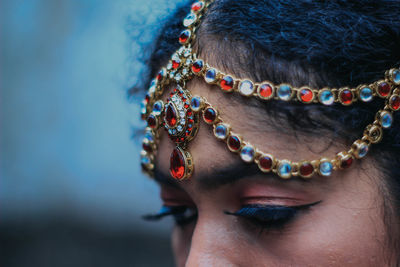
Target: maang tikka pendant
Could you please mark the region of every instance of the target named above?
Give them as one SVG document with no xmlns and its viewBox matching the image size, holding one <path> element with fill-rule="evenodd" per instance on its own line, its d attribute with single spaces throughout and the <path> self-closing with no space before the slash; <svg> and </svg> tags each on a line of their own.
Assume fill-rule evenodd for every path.
<svg viewBox="0 0 400 267">
<path fill-rule="evenodd" d="M 178 180 L 182 180 L 190 178 L 194 170 L 194 166 L 192 156 L 187 150 L 188 143 L 196 136 L 199 126 L 199 113 L 195 112 L 191 109 L 191 95 L 189 91 L 184 89 L 178 85 L 170 95 L 165 106 L 164 113 L 164 126 L 171 140 L 175 142 L 176 146 L 172 152 L 170 159 L 170 173 L 172 177 Z"/>
</svg>

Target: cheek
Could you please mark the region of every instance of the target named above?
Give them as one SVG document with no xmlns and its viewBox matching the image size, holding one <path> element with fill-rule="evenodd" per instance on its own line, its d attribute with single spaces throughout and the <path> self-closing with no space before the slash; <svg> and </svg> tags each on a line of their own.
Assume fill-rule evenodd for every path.
<svg viewBox="0 0 400 267">
<path fill-rule="evenodd" d="M 299 254 L 303 255 L 307 255 L 306 253 L 314 252 L 312 258 L 324 264 L 324 260 L 328 264 L 338 264 L 354 266 L 379 266 L 384 261 L 385 239 L 385 234 L 384 227 L 378 216 L 380 212 L 379 208 L 373 207 L 366 209 L 356 209 L 348 207 L 338 206 L 330 208 L 330 214 L 321 214 L 322 219 L 311 224 L 309 231 L 302 234 L 300 238 L 307 246 L 307 252 L 304 248 L 299 250 Z"/>
<path fill-rule="evenodd" d="M 259 245 L 258 253 L 265 253 L 266 250 L 271 257 L 277 261 L 281 261 L 285 259 L 289 262 L 295 262 L 300 266 L 385 266 L 381 264 L 385 261 L 385 229 L 378 216 L 380 212 L 378 208 L 361 209 L 357 209 L 335 205 L 322 207 L 319 210 L 309 216 L 304 216 L 304 219 L 299 220 L 293 228 L 274 236 L 265 235 Z"/>
<path fill-rule="evenodd" d="M 339 265 L 344 266 L 384 266 L 390 249 L 387 245 L 387 235 L 385 226 L 383 222 L 383 212 L 382 197 L 377 189 L 376 183 L 374 182 L 362 172 L 356 171 L 348 174 L 332 186 L 319 207 L 307 217 L 307 221 L 302 222 L 302 227 L 297 230 L 290 242 L 292 248 L 295 253 L 293 256 L 302 259 L 306 262 L 313 261 L 321 266 L 335 266 Z"/>
<path fill-rule="evenodd" d="M 197 242 L 204 243 L 208 241 L 208 251 L 214 251 L 215 261 L 227 260 L 231 263 L 247 263 L 251 266 L 261 266 L 267 263 L 272 266 L 381 266 L 385 262 L 384 251 L 385 229 L 379 217 L 380 211 L 379 206 L 371 207 L 353 208 L 349 204 L 344 206 L 336 203 L 321 206 L 308 216 L 304 216 L 293 225 L 282 231 L 272 232 L 265 231 L 261 234 L 254 230 L 249 229 L 246 225 L 235 219 L 230 223 L 220 224 L 222 219 L 210 221 L 202 220 L 197 225 L 192 224 L 183 228 L 175 227 L 172 234 L 172 243 L 177 266 L 185 266 L 188 259 L 189 253 L 196 253 L 190 250 L 201 249 L 206 250 Z M 199 231 L 203 223 L 212 224 L 214 231 Z M 192 240 L 194 229 L 196 237 Z M 223 251 L 230 252 L 224 254 Z"/>
</svg>

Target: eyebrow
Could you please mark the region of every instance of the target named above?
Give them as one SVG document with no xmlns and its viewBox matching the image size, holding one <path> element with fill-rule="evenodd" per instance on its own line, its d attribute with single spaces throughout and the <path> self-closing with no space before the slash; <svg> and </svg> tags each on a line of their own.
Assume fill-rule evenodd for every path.
<svg viewBox="0 0 400 267">
<path fill-rule="evenodd" d="M 257 175 L 262 175 L 263 178 L 280 180 L 282 179 L 277 178 L 277 174 L 271 173 L 261 173 L 257 166 L 253 165 L 249 165 L 245 163 L 235 163 L 235 164 L 226 166 L 216 169 L 211 172 L 205 172 L 197 174 L 195 179 L 203 189 L 209 190 L 216 189 L 221 186 L 234 183 L 242 179 L 249 179 L 254 177 Z M 154 173 L 154 178 L 158 183 L 179 188 L 181 189 L 180 182 L 173 179 L 169 173 L 163 172 L 156 167 Z M 304 182 L 308 182 L 308 181 L 300 179 L 296 179 Z"/>
</svg>

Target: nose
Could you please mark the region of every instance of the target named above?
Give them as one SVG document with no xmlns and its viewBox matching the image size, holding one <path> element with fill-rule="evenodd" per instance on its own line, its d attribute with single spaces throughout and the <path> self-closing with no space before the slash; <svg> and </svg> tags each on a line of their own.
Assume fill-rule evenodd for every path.
<svg viewBox="0 0 400 267">
<path fill-rule="evenodd" d="M 222 225 L 220 219 L 218 224 L 215 220 L 203 220 L 199 218 L 196 224 L 193 234 L 189 253 L 186 262 L 186 267 L 221 266 L 237 266 L 239 265 L 234 263 L 235 252 L 237 244 L 237 240 L 233 243 L 234 232 L 229 230 L 228 225 Z"/>
</svg>

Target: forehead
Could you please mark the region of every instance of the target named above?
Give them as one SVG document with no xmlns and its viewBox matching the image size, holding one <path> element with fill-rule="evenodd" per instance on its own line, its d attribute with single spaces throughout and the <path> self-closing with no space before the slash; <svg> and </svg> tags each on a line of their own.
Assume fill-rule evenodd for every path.
<svg viewBox="0 0 400 267">
<path fill-rule="evenodd" d="M 262 106 L 250 104 L 245 97 L 235 98 L 233 94 L 227 94 L 202 81 L 195 79 L 188 83 L 187 88 L 191 91 L 192 95 L 199 95 L 203 97 L 217 109 L 222 119 L 232 127 L 232 130 L 242 136 L 245 141 L 253 145 L 262 151 L 273 155 L 278 158 L 299 161 L 320 158 L 320 152 L 333 154 L 337 148 L 329 146 L 330 142 L 325 139 L 318 138 L 306 135 L 290 127 L 289 123 L 278 125 L 271 115 Z M 259 171 L 256 164 L 249 164 L 243 163 L 237 155 L 229 151 L 225 142 L 217 140 L 214 136 L 213 131 L 213 127 L 201 121 L 199 131 L 195 139 L 188 143 L 188 151 L 192 154 L 195 166 L 193 180 L 217 173 L 225 175 L 227 169 L 242 171 L 247 169 L 248 175 L 277 176 L 273 174 L 265 174 Z M 162 137 L 157 158 L 157 168 L 164 173 L 168 173 L 169 165 L 169 157 L 175 145 L 166 135 Z"/>
</svg>

